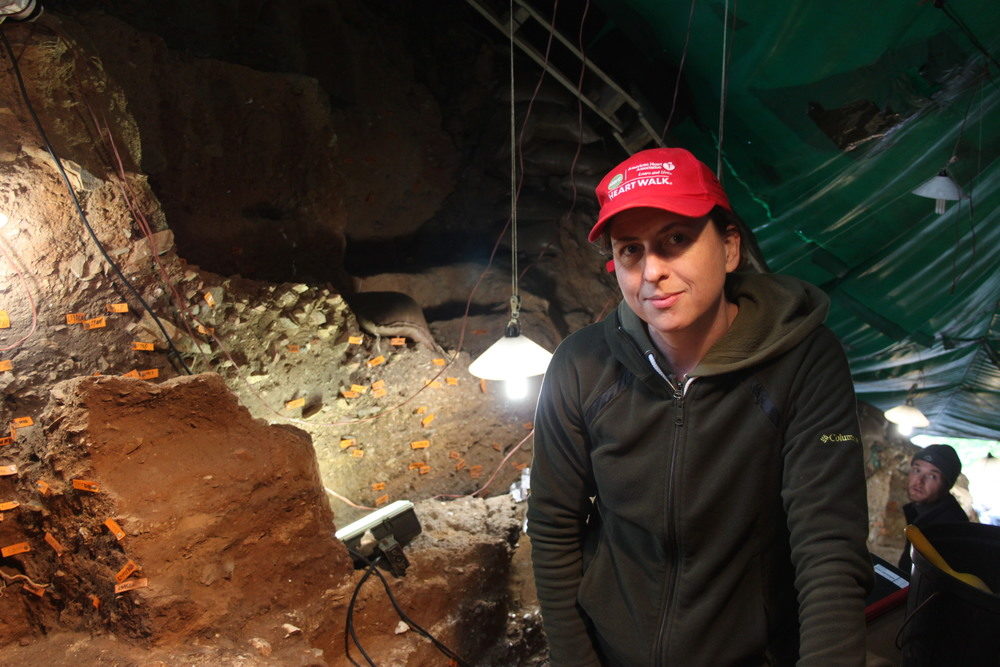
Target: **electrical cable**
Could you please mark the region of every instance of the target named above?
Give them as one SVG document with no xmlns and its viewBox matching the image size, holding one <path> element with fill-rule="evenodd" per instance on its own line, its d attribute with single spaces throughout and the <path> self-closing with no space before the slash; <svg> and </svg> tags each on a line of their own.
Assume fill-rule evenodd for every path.
<svg viewBox="0 0 1000 667">
<path fill-rule="evenodd" d="M 111 258 L 91 226 L 68 177 L 60 159 L 51 143 L 31 102 L 15 55 L 4 31 L 0 31 L 0 38 L 10 59 L 20 92 L 42 141 L 53 159 L 80 218 L 93 241 L 97 246 L 104 258 L 133 296 L 151 316 L 163 335 L 170 349 L 168 360 L 172 357 L 175 364 L 179 364 L 187 374 L 192 374 L 159 318 L 132 283 L 128 279 L 115 261 Z"/>
<path fill-rule="evenodd" d="M 469 663 L 416 622 L 402 610 L 385 577 L 375 566 L 381 555 L 372 560 L 357 552 L 349 547 L 347 547 L 350 554 L 357 559 L 369 566 L 369 571 L 373 571 L 382 583 L 389 600 L 400 619 L 419 634 L 429 640 L 444 655 L 457 663 L 458 667 L 472 667 Z M 360 589 L 360 584 L 355 590 L 355 594 Z"/>
<path fill-rule="evenodd" d="M 351 657 L 349 639 L 354 641 L 355 645 L 368 663 L 370 667 L 376 667 L 374 662 L 363 648 L 358 638 L 353 622 L 354 607 L 363 584 L 367 581 L 375 570 L 379 556 L 371 561 L 365 560 L 368 564 L 367 570 L 355 586 L 347 609 L 345 622 L 344 645 L 345 655 L 354 667 L 362 667 Z M 353 550 L 348 547 L 348 551 L 353 555 L 357 555 Z"/>
<path fill-rule="evenodd" d="M 730 7 L 729 0 L 724 1 L 724 12 L 722 46 L 722 60 L 720 82 L 720 101 L 717 146 L 717 161 L 716 176 L 721 183 L 722 177 L 723 148 L 724 132 L 724 121 L 727 98 L 728 82 L 729 47 L 729 27 Z"/>
<path fill-rule="evenodd" d="M 671 107 L 668 117 L 660 137 L 661 142 L 665 142 L 666 136 L 672 121 L 673 116 L 676 108 L 681 79 L 688 51 L 689 42 L 692 31 L 693 17 L 697 0 L 691 0 L 688 21 L 682 53 L 676 77 Z"/>
</svg>

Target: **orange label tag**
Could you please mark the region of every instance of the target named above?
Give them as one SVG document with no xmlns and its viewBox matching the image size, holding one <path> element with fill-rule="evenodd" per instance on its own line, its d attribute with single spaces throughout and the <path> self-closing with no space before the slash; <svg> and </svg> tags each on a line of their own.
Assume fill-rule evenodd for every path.
<svg viewBox="0 0 1000 667">
<path fill-rule="evenodd" d="M 424 466 L 420 468 L 419 467 L 418 472 L 421 476 L 422 475 L 428 474 L 432 470 L 431 466 Z"/>
<path fill-rule="evenodd" d="M 384 482 L 376 482 L 371 484 L 371 487 L 373 491 L 381 491 L 385 489 L 386 487 L 386 483 Z"/>
<path fill-rule="evenodd" d="M 106 307 L 107 311 L 113 313 L 126 313 L 129 311 L 129 307 L 127 303 L 115 303 L 113 304 L 107 304 Z"/>
<path fill-rule="evenodd" d="M 389 340 L 391 346 L 402 346 L 406 345 L 406 337 L 394 337 Z"/>
<path fill-rule="evenodd" d="M 0 446 L 10 445 L 14 442 L 14 438 L 10 436 L 6 436 L 4 437 L 0 437 Z"/>
<path fill-rule="evenodd" d="M 115 537 L 119 541 L 125 538 L 126 534 L 117 522 L 113 519 L 109 519 L 105 520 L 104 524 Z"/>
<path fill-rule="evenodd" d="M 120 584 L 127 579 L 134 573 L 140 569 L 134 561 L 130 560 L 115 574 L 115 581 Z"/>
<path fill-rule="evenodd" d="M 0 466 L 0 476 L 8 476 L 17 474 L 17 469 L 16 465 L 8 465 L 6 466 Z"/>
<path fill-rule="evenodd" d="M 370 367 L 374 367 L 385 363 L 385 357 L 382 355 L 380 355 L 368 361 L 367 364 Z"/>
<path fill-rule="evenodd" d="M 159 369 L 153 368 L 154 369 L 149 369 L 138 371 L 139 378 L 146 380 L 153 379 L 159 377 Z"/>
<path fill-rule="evenodd" d="M 418 450 L 416 449 L 421 449 L 429 447 L 431 441 L 427 440 L 422 440 L 418 441 L 414 441 L 410 443 L 411 449 Z"/>
<path fill-rule="evenodd" d="M 385 381 L 383 380 L 379 380 L 371 384 L 371 389 L 374 390 L 385 389 Z"/>
<path fill-rule="evenodd" d="M 148 587 L 148 578 L 140 578 L 142 579 L 137 579 L 120 583 L 115 586 L 115 593 L 117 594 L 136 589 Z"/>
<path fill-rule="evenodd" d="M 101 316 L 83 321 L 82 324 L 83 328 L 89 330 L 95 329 L 102 328 L 106 326 L 106 317 Z"/>
<path fill-rule="evenodd" d="M 7 557 L 28 552 L 30 552 L 31 548 L 29 542 L 20 542 L 1 548 L 0 553 L 3 557 Z"/>
<path fill-rule="evenodd" d="M 288 345 L 287 346 L 287 350 L 291 353 L 299 353 L 301 348 L 300 345 L 290 344 Z"/>
<path fill-rule="evenodd" d="M 101 601 L 99 597 L 90 593 L 88 596 L 94 609 L 99 609 L 101 605 Z"/>
<path fill-rule="evenodd" d="M 204 335 L 214 335 L 215 329 L 214 327 L 207 327 L 201 324 L 196 325 L 196 330 L 200 333 Z"/>
<path fill-rule="evenodd" d="M 353 399 L 354 398 L 358 398 L 360 395 L 356 392 L 351 390 L 343 390 L 343 388 L 340 392 L 343 398 Z"/>
<path fill-rule="evenodd" d="M 132 349 L 138 351 L 154 351 L 155 347 L 154 343 L 150 342 L 141 342 L 137 341 L 132 343 Z"/>
<path fill-rule="evenodd" d="M 449 451 L 448 457 L 457 460 L 461 458 L 460 452 L 456 451 L 452 450 L 453 451 Z"/>
<path fill-rule="evenodd" d="M 427 407 L 425 406 L 417 406 L 419 407 L 415 408 L 413 414 L 417 415 L 421 415 L 426 413 L 427 411 Z"/>
<path fill-rule="evenodd" d="M 36 586 L 26 582 L 22 584 L 22 590 L 33 594 L 39 597 L 43 597 L 45 595 L 46 589 L 42 587 Z"/>
<path fill-rule="evenodd" d="M 205 292 L 203 295 L 204 300 L 208 306 L 213 307 L 216 305 L 216 301 L 210 292 Z"/>
<path fill-rule="evenodd" d="M 122 375 L 122 377 L 124 377 L 136 379 L 140 379 L 139 371 L 134 369 Z"/>
<path fill-rule="evenodd" d="M 348 439 L 340 439 L 340 447 L 342 450 L 353 446 L 356 444 L 356 440 L 352 438 Z"/>
<path fill-rule="evenodd" d="M 427 464 L 423 462 L 411 462 L 408 466 L 409 471 L 410 470 L 416 470 L 426 466 Z"/>
<path fill-rule="evenodd" d="M 286 402 L 285 407 L 287 409 L 293 409 L 301 407 L 305 405 L 305 398 L 299 398 Z"/>
<path fill-rule="evenodd" d="M 368 387 L 362 386 L 363 385 L 352 384 L 350 390 L 358 394 L 364 394 L 368 392 Z"/>
<path fill-rule="evenodd" d="M 445 366 L 446 364 L 446 360 L 442 358 L 436 358 L 432 360 L 432 363 L 437 366 Z"/>
<path fill-rule="evenodd" d="M 380 506 L 386 504 L 389 500 L 389 494 L 385 494 L 375 499 L 375 505 Z"/>
<path fill-rule="evenodd" d="M 7 501 L 5 502 L 0 502 L 0 511 L 8 511 L 16 508 L 21 504 L 17 501 Z"/>
<path fill-rule="evenodd" d="M 34 423 L 32 417 L 20 417 L 12 420 L 11 424 L 18 428 L 23 428 L 32 426 Z"/>
<path fill-rule="evenodd" d="M 441 382 L 437 380 L 433 380 L 429 382 L 427 386 L 431 387 L 432 388 L 442 388 L 443 386 Z"/>
<path fill-rule="evenodd" d="M 426 428 L 433 422 L 435 418 L 435 414 L 429 414 L 423 418 L 420 423 L 421 423 L 422 427 Z"/>
<path fill-rule="evenodd" d="M 514 463 L 512 462 L 511 464 L 514 469 L 519 471 L 523 470 L 527 467 L 527 463 Z"/>
<path fill-rule="evenodd" d="M 100 487 L 98 483 L 91 481 L 79 479 L 72 479 L 72 488 L 93 493 L 97 493 L 100 491 Z"/>
<path fill-rule="evenodd" d="M 481 476 L 483 467 L 482 465 L 476 465 L 469 467 L 469 473 L 471 478 L 477 478 Z"/>
<path fill-rule="evenodd" d="M 65 547 L 50 533 L 46 531 L 44 539 L 48 545 L 56 552 L 57 556 L 61 556 L 64 551 L 65 551 Z"/>
<path fill-rule="evenodd" d="M 455 470 L 457 471 L 463 469 L 466 465 L 465 461 L 463 460 L 459 460 L 455 465 Z"/>
<path fill-rule="evenodd" d="M 474 329 L 470 332 L 474 335 L 484 335 L 488 332 L 487 331 L 486 329 Z"/>
<path fill-rule="evenodd" d="M 363 343 L 363 336 L 349 336 L 348 343 L 352 345 L 359 345 Z"/>
<path fill-rule="evenodd" d="M 387 391 L 384 388 L 372 389 L 372 396 L 376 398 L 380 398 L 387 395 Z"/>
<path fill-rule="evenodd" d="M 10 328 L 10 321 L 8 312 L 5 310 L 0 310 L 0 328 Z"/>
<path fill-rule="evenodd" d="M 70 325 L 83 323 L 87 318 L 87 313 L 70 313 L 65 315 L 66 323 Z"/>
<path fill-rule="evenodd" d="M 447 385 L 456 386 L 460 383 L 459 382 L 458 378 L 452 377 L 446 377 L 445 380 Z"/>
<path fill-rule="evenodd" d="M 40 494 L 44 496 L 52 495 L 52 490 L 50 485 L 44 480 L 37 480 L 37 487 Z"/>
<path fill-rule="evenodd" d="M 12 360 L 0 360 L 0 371 L 12 371 Z"/>
<path fill-rule="evenodd" d="M 354 458 L 363 458 L 364 456 L 364 451 L 360 449 L 352 449 L 350 453 L 350 456 Z"/>
</svg>

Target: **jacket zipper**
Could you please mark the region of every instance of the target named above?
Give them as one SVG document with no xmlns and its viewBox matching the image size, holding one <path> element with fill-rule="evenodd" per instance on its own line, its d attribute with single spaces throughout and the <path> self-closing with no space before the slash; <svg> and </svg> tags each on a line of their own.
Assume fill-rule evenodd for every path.
<svg viewBox="0 0 1000 667">
<path fill-rule="evenodd" d="M 668 521 L 665 531 L 668 544 L 672 543 L 674 550 L 674 565 L 669 584 L 664 586 L 660 604 L 661 612 L 658 631 L 652 652 L 653 664 L 661 666 L 664 662 L 662 654 L 664 642 L 669 639 L 668 625 L 672 616 L 670 612 L 673 605 L 674 593 L 680 573 L 680 565 L 682 554 L 679 540 L 676 535 L 677 515 L 677 505 L 674 498 L 676 485 L 674 480 L 680 432 L 684 425 L 683 409 L 684 403 L 683 399 L 694 378 L 687 378 L 682 387 L 675 385 L 657 364 L 654 353 L 650 350 L 643 353 L 634 339 L 626 333 L 619 323 L 618 330 L 649 363 L 656 373 L 664 380 L 671 391 L 675 409 L 673 440 L 667 479 L 667 498 L 668 506 L 666 514 Z"/>
</svg>

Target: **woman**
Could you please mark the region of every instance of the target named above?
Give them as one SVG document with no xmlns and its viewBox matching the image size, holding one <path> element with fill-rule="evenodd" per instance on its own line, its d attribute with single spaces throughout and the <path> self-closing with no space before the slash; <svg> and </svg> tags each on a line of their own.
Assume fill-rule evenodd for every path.
<svg viewBox="0 0 1000 667">
<path fill-rule="evenodd" d="M 624 300 L 604 321 L 572 334 L 560 345 L 547 372 L 538 404 L 528 523 L 539 599 L 554 666 L 697 664 L 864 664 L 864 599 L 873 574 L 866 547 L 867 505 L 855 399 L 845 356 L 835 336 L 822 325 L 829 304 L 821 290 L 790 277 L 744 271 L 750 232 L 733 215 L 725 192 L 710 170 L 684 149 L 652 149 L 636 153 L 605 176 L 596 190 L 601 210 L 588 240 L 605 240 Z"/>
</svg>

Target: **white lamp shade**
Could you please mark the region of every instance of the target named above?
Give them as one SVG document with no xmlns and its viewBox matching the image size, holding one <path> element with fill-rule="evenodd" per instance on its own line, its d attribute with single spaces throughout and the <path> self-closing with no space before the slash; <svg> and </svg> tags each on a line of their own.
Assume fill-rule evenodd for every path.
<svg viewBox="0 0 1000 667">
<path fill-rule="evenodd" d="M 545 373 L 552 354 L 523 335 L 510 337 L 505 336 L 493 344 L 469 366 L 469 372 L 476 377 L 492 381 L 499 381 L 517 378 L 525 378 Z"/>
<path fill-rule="evenodd" d="M 947 173 L 946 171 L 941 171 L 939 174 L 928 180 L 912 191 L 913 194 L 937 200 L 960 200 L 964 195 L 963 191 Z"/>
<path fill-rule="evenodd" d="M 891 408 L 884 413 L 885 419 L 902 427 L 915 428 L 923 428 L 929 426 L 930 422 L 922 412 L 911 404 L 906 404 Z"/>
</svg>

